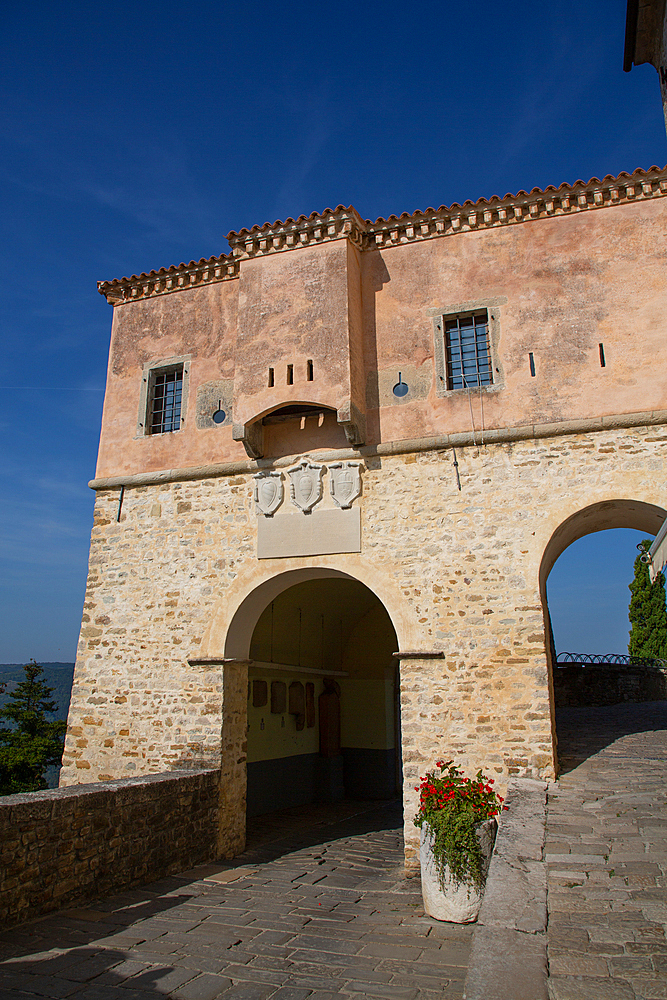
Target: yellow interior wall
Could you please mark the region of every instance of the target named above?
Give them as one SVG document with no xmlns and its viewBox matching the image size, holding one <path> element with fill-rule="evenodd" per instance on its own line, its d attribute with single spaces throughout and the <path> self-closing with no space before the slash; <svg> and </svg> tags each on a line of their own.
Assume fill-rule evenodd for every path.
<svg viewBox="0 0 667 1000">
<path fill-rule="evenodd" d="M 391 732 L 387 732 L 387 722 L 388 686 L 384 681 L 342 678 L 341 683 L 341 743 L 343 747 L 370 749 L 387 749 L 394 746 L 393 722 L 391 728 Z M 393 705 L 393 691 L 389 691 L 392 696 Z"/>
<path fill-rule="evenodd" d="M 387 749 L 395 747 L 394 702 L 397 673 L 396 664 L 392 654 L 397 648 L 394 630 L 383 606 L 378 601 L 359 620 L 351 633 L 343 655 L 342 667 L 350 676 L 341 679 L 341 742 L 344 747 L 366 749 Z"/>
<path fill-rule="evenodd" d="M 323 690 L 323 677 L 277 670 L 263 671 L 261 667 L 249 667 L 250 694 L 248 700 L 248 746 L 247 761 L 252 762 L 319 752 L 318 698 Z M 271 681 L 283 680 L 289 693 L 289 686 L 292 681 L 298 681 L 304 685 L 309 681 L 315 684 L 315 726 L 309 729 L 305 723 L 302 731 L 296 731 L 296 717 L 288 712 L 277 714 L 271 713 Z M 267 705 L 260 707 L 252 707 L 252 680 L 261 679 L 267 681 L 268 695 Z M 265 729 L 260 728 L 263 720 Z"/>
</svg>

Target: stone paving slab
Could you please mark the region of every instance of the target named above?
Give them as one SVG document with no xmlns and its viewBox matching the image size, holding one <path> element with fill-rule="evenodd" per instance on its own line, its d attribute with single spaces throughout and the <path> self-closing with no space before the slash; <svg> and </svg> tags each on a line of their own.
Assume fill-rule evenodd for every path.
<svg viewBox="0 0 667 1000">
<path fill-rule="evenodd" d="M 474 935 L 464 990 L 465 1000 L 547 1000 L 547 882 L 543 857 L 546 821 L 546 783 L 521 777 L 510 781 L 506 795 L 507 812 L 502 814 L 488 875 L 485 892 Z"/>
<path fill-rule="evenodd" d="M 0 1000 L 67 1000 L 147 1000 L 161 995 L 183 1000 L 337 1000 L 366 996 L 383 1000 L 458 1000 L 462 997 L 473 928 L 435 922 L 424 914 L 419 878 L 404 878 L 401 807 L 342 803 L 332 810 L 310 809 L 305 817 L 295 809 L 251 822 L 248 851 L 234 862 L 207 866 L 84 907 L 49 916 L 0 935 Z"/>
<path fill-rule="evenodd" d="M 667 999 L 667 842 L 655 834 L 667 827 L 667 701 L 591 708 L 563 708 L 558 715 L 559 754 L 564 773 L 548 790 L 545 858 L 548 875 L 548 944 L 550 996 L 555 1000 L 658 1000 Z"/>
</svg>

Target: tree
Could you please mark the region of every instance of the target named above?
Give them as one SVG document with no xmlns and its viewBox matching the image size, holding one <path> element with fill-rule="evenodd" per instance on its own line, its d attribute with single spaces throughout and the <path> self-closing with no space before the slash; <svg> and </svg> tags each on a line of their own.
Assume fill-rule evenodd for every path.
<svg viewBox="0 0 667 1000">
<path fill-rule="evenodd" d="M 631 625 L 628 650 L 631 656 L 639 658 L 667 658 L 667 613 L 665 591 L 665 579 L 662 573 L 657 574 L 655 581 L 651 584 L 648 564 L 641 561 L 641 555 L 649 549 L 651 541 L 645 538 L 638 546 L 642 550 L 634 563 L 634 580 L 629 586 L 631 594 L 629 609 L 629 618 Z"/>
<path fill-rule="evenodd" d="M 7 727 L 0 727 L 0 795 L 40 790 L 48 787 L 43 775 L 48 766 L 60 764 L 64 745 L 65 721 L 48 721 L 46 714 L 56 711 L 56 704 L 51 698 L 53 691 L 45 682 L 42 667 L 33 660 L 24 667 L 25 679 L 19 683 L 0 712 L 0 719 L 11 724 Z"/>
</svg>

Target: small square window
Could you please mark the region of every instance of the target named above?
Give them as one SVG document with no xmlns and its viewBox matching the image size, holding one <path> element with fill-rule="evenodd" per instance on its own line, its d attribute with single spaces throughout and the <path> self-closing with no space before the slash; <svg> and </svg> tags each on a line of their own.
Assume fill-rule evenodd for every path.
<svg viewBox="0 0 667 1000">
<path fill-rule="evenodd" d="M 503 389 L 505 384 L 502 364 L 499 355 L 500 325 L 500 307 L 508 302 L 504 296 L 493 299 L 482 299 L 460 302 L 442 307 L 429 308 L 428 312 L 433 319 L 434 343 L 435 388 L 437 396 L 444 397 L 469 390 L 482 390 L 494 392 Z"/>
<path fill-rule="evenodd" d="M 448 390 L 463 389 L 489 385 L 493 384 L 493 376 L 489 343 L 487 310 L 472 315 L 444 318 L 444 337 L 446 380 Z"/>
<path fill-rule="evenodd" d="M 153 434 L 166 433 L 179 430 L 181 425 L 181 416 L 183 385 L 183 365 L 171 370 L 161 370 L 151 372 L 151 382 L 149 400 L 148 433 Z"/>
<path fill-rule="evenodd" d="M 137 419 L 136 437 L 140 438 L 174 432 L 184 428 L 187 412 L 191 355 L 181 355 L 144 362 L 140 389 Z"/>
</svg>

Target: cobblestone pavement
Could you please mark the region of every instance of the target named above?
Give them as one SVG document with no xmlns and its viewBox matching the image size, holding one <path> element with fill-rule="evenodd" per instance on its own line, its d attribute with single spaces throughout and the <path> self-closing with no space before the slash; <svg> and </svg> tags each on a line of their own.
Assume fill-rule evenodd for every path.
<svg viewBox="0 0 667 1000">
<path fill-rule="evenodd" d="M 563 774 L 549 789 L 547 823 L 549 989 L 554 1000 L 660 1000 L 667 997 L 667 743 L 667 701 L 599 708 L 570 708 L 559 711 L 558 732 Z"/>
<path fill-rule="evenodd" d="M 402 874 L 401 808 L 342 804 L 333 811 L 314 808 L 301 813 L 292 811 L 252 822 L 248 851 L 229 866 L 212 865 L 92 904 L 88 909 L 70 910 L 0 934 L 0 1000 L 43 997 L 83 1000 L 153 1000 L 157 995 L 189 1000 L 267 1000 L 338 1000 L 363 997 L 398 1000 L 431 1000 L 461 997 L 473 928 L 440 923 L 424 916 L 418 878 L 406 880 Z"/>
</svg>

